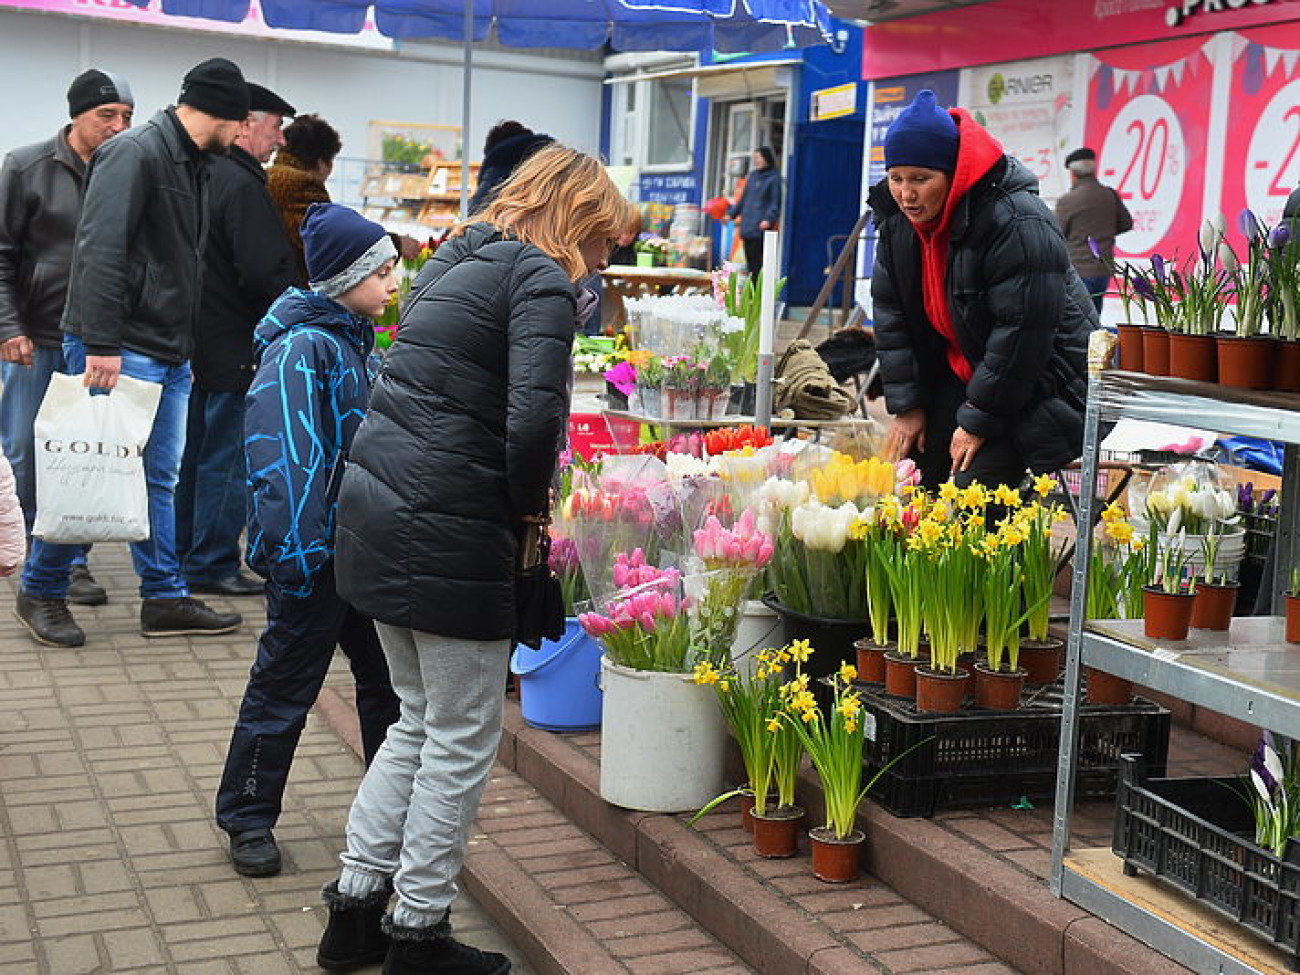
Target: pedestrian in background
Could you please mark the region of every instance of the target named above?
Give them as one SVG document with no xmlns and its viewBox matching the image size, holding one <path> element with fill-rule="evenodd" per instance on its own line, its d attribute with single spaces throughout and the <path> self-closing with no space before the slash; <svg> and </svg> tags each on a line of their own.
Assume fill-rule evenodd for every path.
<svg viewBox="0 0 1300 975">
<path fill-rule="evenodd" d="M 330 197 L 326 184 L 342 146 L 339 132 L 317 114 L 297 115 L 283 131 L 283 143 L 267 173 L 267 188 L 295 254 L 299 283 L 308 281 L 300 229 L 309 207 L 314 203 L 330 203 Z"/>
<path fill-rule="evenodd" d="M 335 587 L 334 546 L 338 478 L 369 399 L 375 366 L 373 321 L 397 291 L 396 251 L 384 229 L 347 208 L 329 203 L 311 206 L 302 229 L 311 281 L 310 290 L 287 289 L 257 328 L 257 373 L 248 392 L 245 447 L 253 492 L 249 512 L 249 562 L 266 580 L 266 622 L 232 736 L 216 801 L 217 824 L 229 834 L 233 868 L 245 876 L 269 876 L 281 871 L 281 854 L 271 831 L 278 820 L 291 763 L 309 711 L 320 691 L 337 646 L 347 657 L 356 683 L 356 702 L 366 763 L 372 761 L 399 709 L 372 621 L 348 606 Z"/>
<path fill-rule="evenodd" d="M 746 266 L 751 276 L 756 277 L 762 269 L 764 232 L 778 227 L 781 212 L 782 184 L 773 150 L 765 145 L 753 150 L 750 171 L 746 178 L 741 197 L 729 210 L 729 216 L 739 219 L 739 231 L 745 256 Z"/>
<path fill-rule="evenodd" d="M 185 75 L 177 105 L 161 110 L 142 127 L 128 130 L 101 145 L 89 166 L 62 326 L 65 370 L 80 375 L 91 390 L 113 390 L 120 374 L 162 385 L 161 396 L 143 458 L 148 495 L 149 538 L 131 545 L 134 568 L 140 580 L 140 631 L 147 637 L 220 634 L 234 631 L 243 620 L 237 613 L 219 613 L 189 595 L 176 555 L 174 493 L 180 465 L 191 380 L 190 359 L 200 287 L 200 258 L 205 243 L 206 167 L 209 153 L 224 154 L 234 142 L 249 113 L 248 87 L 238 66 L 220 57 L 196 65 Z M 37 641 L 54 647 L 83 646 L 86 636 L 67 608 L 68 573 L 76 548 L 35 540 L 24 570 L 15 612 Z"/>
<path fill-rule="evenodd" d="M 551 136 L 533 131 L 516 120 L 504 120 L 497 123 L 485 136 L 482 161 L 475 190 L 468 202 L 468 214 L 473 217 L 486 208 L 495 196 L 502 184 L 507 181 L 520 164 L 540 149 L 552 144 L 555 140 Z"/>
<path fill-rule="evenodd" d="M 241 571 L 240 539 L 247 519 L 247 474 L 244 458 L 244 397 L 254 373 L 253 332 L 273 300 L 297 279 L 294 254 L 266 188 L 264 165 L 283 142 L 282 123 L 295 110 L 287 101 L 265 87 L 249 83 L 250 111 L 246 125 L 226 156 L 214 156 L 209 165 L 208 238 L 204 256 L 203 293 L 194 335 L 193 372 L 184 449 L 176 493 L 176 538 L 181 571 L 191 592 L 237 597 L 262 593 L 262 581 Z"/>
<path fill-rule="evenodd" d="M 448 916 L 468 837 L 499 744 L 509 654 L 516 631 L 515 582 L 521 542 L 545 516 L 568 411 L 572 343 L 579 316 L 579 281 L 606 266 L 611 248 L 631 219 L 631 210 L 598 159 L 555 144 L 539 151 L 523 163 L 476 222 L 460 228 L 439 248 L 417 278 L 399 336 L 387 355 L 367 416 L 353 443 L 339 501 L 338 582 L 342 596 L 375 620 L 402 708 L 351 805 L 340 878 L 324 890 L 331 914 L 317 960 L 333 970 L 376 956 L 379 921 L 395 886 L 398 902 L 383 927 L 392 939 L 383 970 L 388 975 L 504 973 L 511 967 L 507 957 L 462 945 L 452 937 Z"/>
<path fill-rule="evenodd" d="M 927 488 L 952 477 L 960 484 L 1019 485 L 1027 469 L 1051 472 L 1079 457 L 1082 444 L 1087 341 L 1098 315 L 1068 257 L 1063 235 L 1037 192 L 1037 180 L 963 109 L 943 109 L 929 90 L 922 90 L 889 128 L 884 143 L 886 178 L 871 188 L 869 199 L 879 231 L 871 284 L 877 349 L 887 408 L 894 418 L 889 436 L 893 453 L 916 460 Z"/>
<path fill-rule="evenodd" d="M 1055 210 L 1056 218 L 1066 239 L 1070 260 L 1092 297 L 1097 313 L 1101 312 L 1105 294 L 1110 284 L 1116 236 L 1133 228 L 1132 217 L 1117 191 L 1101 183 L 1096 176 L 1096 155 L 1092 149 L 1083 146 L 1066 156 L 1065 164 L 1071 178 L 1071 189 L 1058 199 Z"/>
<path fill-rule="evenodd" d="M 131 126 L 135 101 L 125 78 L 93 67 L 74 78 L 67 92 L 70 120 L 52 139 L 11 151 L 0 170 L 0 354 L 3 389 L 0 393 L 0 441 L 11 465 L 29 537 L 36 514 L 34 421 L 54 371 L 64 371 L 63 334 L 60 325 L 66 297 L 78 221 L 81 210 L 87 164 L 100 145 Z M 73 603 L 92 606 L 107 603 L 107 594 L 90 573 L 86 558 L 87 546 L 77 546 L 72 559 L 66 598 Z"/>
</svg>

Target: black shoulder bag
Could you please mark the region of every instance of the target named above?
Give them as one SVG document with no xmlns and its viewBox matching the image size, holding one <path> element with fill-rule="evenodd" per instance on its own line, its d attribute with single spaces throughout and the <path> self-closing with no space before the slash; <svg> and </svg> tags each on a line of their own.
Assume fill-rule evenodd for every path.
<svg viewBox="0 0 1300 975">
<path fill-rule="evenodd" d="M 520 543 L 515 580 L 515 604 L 516 608 L 515 641 L 537 650 L 543 639 L 558 640 L 563 636 L 565 627 L 563 592 L 560 581 L 549 567 L 550 538 L 546 522 L 541 520 L 525 522 L 525 531 Z"/>
</svg>

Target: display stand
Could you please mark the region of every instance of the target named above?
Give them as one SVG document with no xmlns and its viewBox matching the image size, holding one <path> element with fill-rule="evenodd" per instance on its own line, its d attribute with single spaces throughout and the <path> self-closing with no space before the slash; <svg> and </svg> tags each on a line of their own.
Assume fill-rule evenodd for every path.
<svg viewBox="0 0 1300 975">
<path fill-rule="evenodd" d="M 426 226 L 441 229 L 449 228 L 458 221 L 460 212 L 462 164 L 459 160 L 436 162 L 429 171 L 421 195 L 424 201 L 418 215 L 418 222 Z M 479 164 L 473 162 L 469 167 L 472 185 L 477 183 Z"/>
<path fill-rule="evenodd" d="M 1300 738 L 1300 653 L 1286 649 L 1277 617 L 1235 619 L 1227 634 L 1197 631 L 1190 641 L 1164 644 L 1144 638 L 1140 621 L 1084 623 L 1092 533 L 1079 535 L 1075 557 L 1054 818 L 1051 890 L 1108 921 L 1195 972 L 1232 975 L 1276 971 L 1278 953 L 1267 943 L 1234 931 L 1231 938 L 1216 937 L 1191 919 L 1201 914 L 1192 900 L 1167 893 L 1151 878 L 1122 878 L 1119 859 L 1108 850 L 1069 850 L 1069 833 L 1079 759 L 1080 677 L 1084 665 L 1130 679 L 1135 683 L 1294 738 Z M 1090 381 L 1082 465 L 1080 525 L 1094 524 L 1100 505 L 1096 490 L 1101 423 L 1123 417 L 1188 424 L 1220 432 L 1283 441 L 1286 447 L 1282 491 L 1283 506 L 1276 539 L 1276 574 L 1269 584 L 1276 612 L 1292 561 L 1300 512 L 1296 443 L 1300 445 L 1300 395 L 1230 389 L 1213 384 L 1112 371 Z M 1170 901 L 1185 903 L 1187 910 L 1168 909 Z"/>
</svg>

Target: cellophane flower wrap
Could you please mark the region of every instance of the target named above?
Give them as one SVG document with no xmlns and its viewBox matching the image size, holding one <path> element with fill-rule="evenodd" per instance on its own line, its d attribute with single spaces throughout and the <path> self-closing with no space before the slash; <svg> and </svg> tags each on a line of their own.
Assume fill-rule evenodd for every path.
<svg viewBox="0 0 1300 975">
<path fill-rule="evenodd" d="M 661 569 L 647 562 L 643 551 L 636 549 L 629 553 L 618 553 L 613 563 L 612 578 L 616 590 L 612 596 L 594 599 L 591 610 L 577 614 L 579 623 L 588 634 L 598 640 L 610 662 L 636 670 L 677 673 L 688 672 L 690 665 L 690 630 L 682 588 L 682 573 L 676 568 Z"/>
<path fill-rule="evenodd" d="M 1142 588 L 1154 577 L 1156 549 L 1148 544 L 1146 539 L 1137 533 L 1120 502 L 1113 502 L 1102 511 L 1100 527 L 1096 530 L 1090 557 L 1087 600 L 1085 612 L 1088 619 L 1140 618 L 1143 614 Z"/>
<path fill-rule="evenodd" d="M 756 527 L 756 518 L 753 509 L 745 509 L 730 528 L 724 528 L 717 515 L 709 515 L 703 528 L 694 531 L 694 561 L 700 569 L 686 576 L 692 647 L 695 654 L 717 665 L 727 662 L 739 621 L 742 606 L 758 573 L 767 565 L 773 555 L 773 543 L 770 535 Z"/>
<path fill-rule="evenodd" d="M 574 540 L 590 594 L 594 600 L 606 599 L 618 591 L 611 572 L 617 555 L 640 549 L 648 562 L 655 565 L 670 564 L 664 553 L 680 549 L 681 519 L 680 510 L 663 461 L 649 455 L 605 455 L 597 464 L 574 473 L 573 487 L 561 510 Z"/>
</svg>

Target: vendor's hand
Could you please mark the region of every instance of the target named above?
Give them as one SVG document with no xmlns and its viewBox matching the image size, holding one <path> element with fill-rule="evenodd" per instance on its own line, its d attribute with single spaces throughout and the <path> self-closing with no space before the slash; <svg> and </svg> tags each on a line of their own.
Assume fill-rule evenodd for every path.
<svg viewBox="0 0 1300 975">
<path fill-rule="evenodd" d="M 972 434 L 958 426 L 952 437 L 950 445 L 950 455 L 952 459 L 951 476 L 968 470 L 976 455 L 985 443 L 985 438 Z"/>
<path fill-rule="evenodd" d="M 771 228 L 770 222 L 766 221 L 760 221 L 759 228 L 765 231 Z"/>
<path fill-rule="evenodd" d="M 892 462 L 908 457 L 913 452 L 923 452 L 925 448 L 925 437 L 926 415 L 924 410 L 919 407 L 904 412 L 893 418 L 888 438 L 887 453 Z"/>
<path fill-rule="evenodd" d="M 87 388 L 111 390 L 116 386 L 121 369 L 121 356 L 111 356 L 87 355 L 83 383 Z"/>
<path fill-rule="evenodd" d="M 31 339 L 24 335 L 17 335 L 0 344 L 0 361 L 18 364 L 29 367 L 33 364 L 34 345 Z"/>
</svg>

